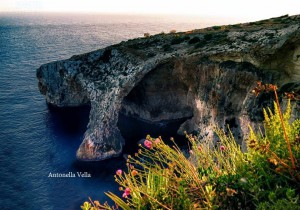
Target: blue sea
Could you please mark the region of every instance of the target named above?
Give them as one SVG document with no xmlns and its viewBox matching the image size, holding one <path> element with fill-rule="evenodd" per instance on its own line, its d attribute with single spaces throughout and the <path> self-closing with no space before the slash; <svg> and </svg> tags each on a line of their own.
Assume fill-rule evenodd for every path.
<svg viewBox="0 0 300 210">
<path fill-rule="evenodd" d="M 36 69 L 44 63 L 68 58 L 75 54 L 81 54 L 137 37 L 142 37 L 144 33 L 154 34 L 171 30 L 184 31 L 213 25 L 234 23 L 234 20 L 224 19 L 220 21 L 208 18 L 161 16 L 79 14 L 21 13 L 0 13 L 0 209 L 80 209 L 80 205 L 89 197 L 102 202 L 109 199 L 103 193 L 107 191 L 118 193 L 118 187 L 113 178 L 115 171 L 125 165 L 122 157 L 100 162 L 83 162 L 77 161 L 75 155 L 88 122 L 89 107 L 55 110 L 48 107 L 43 96 L 39 93 L 36 76 Z M 92 178 L 48 178 L 49 173 L 64 173 L 89 172 Z M 158 133 L 164 129 L 164 124 L 153 128 Z M 125 123 L 129 131 L 130 123 Z M 146 131 L 151 133 L 145 126 Z M 129 120 L 125 118 L 121 121 Z"/>
</svg>

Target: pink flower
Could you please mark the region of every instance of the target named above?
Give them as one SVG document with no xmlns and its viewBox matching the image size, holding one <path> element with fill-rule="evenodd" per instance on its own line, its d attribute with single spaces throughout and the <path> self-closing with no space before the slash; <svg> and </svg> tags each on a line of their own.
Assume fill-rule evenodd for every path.
<svg viewBox="0 0 300 210">
<path fill-rule="evenodd" d="M 223 151 L 225 150 L 225 146 L 221 145 L 223 146 L 220 146 L 220 150 Z"/>
<path fill-rule="evenodd" d="M 126 193 L 126 196 L 130 195 L 131 190 L 129 190 L 131 189 L 127 187 L 124 192 L 125 195 Z"/>
<path fill-rule="evenodd" d="M 152 142 L 148 140 L 145 140 L 144 143 L 145 147 L 146 147 L 150 149 L 152 148 Z"/>
<path fill-rule="evenodd" d="M 126 193 L 123 193 L 122 197 L 124 198 L 128 198 L 127 197 Z"/>
<path fill-rule="evenodd" d="M 193 150 L 189 150 L 189 153 L 192 154 L 193 154 Z"/>
<path fill-rule="evenodd" d="M 160 143 L 160 139 L 158 138 L 156 138 L 154 142 L 156 143 L 154 144 L 159 144 Z"/>
<path fill-rule="evenodd" d="M 120 176 L 122 175 L 122 170 L 120 169 L 119 168 L 116 172 L 117 175 Z"/>
</svg>

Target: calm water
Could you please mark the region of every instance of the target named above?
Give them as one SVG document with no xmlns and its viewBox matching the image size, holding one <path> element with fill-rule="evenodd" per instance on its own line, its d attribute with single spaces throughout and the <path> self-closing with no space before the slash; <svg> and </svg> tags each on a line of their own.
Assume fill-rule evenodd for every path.
<svg viewBox="0 0 300 210">
<path fill-rule="evenodd" d="M 38 91 L 35 71 L 42 64 L 56 60 L 68 58 L 75 54 L 80 54 L 97 49 L 129 39 L 142 36 L 146 32 L 153 34 L 173 30 L 182 31 L 222 23 L 207 19 L 205 21 L 198 18 L 126 16 L 98 15 L 24 14 L 0 14 L 0 150 L 0 209 L 79 209 L 79 205 L 90 196 L 94 199 L 103 201 L 107 199 L 103 193 L 105 191 L 115 191 L 117 187 L 112 176 L 116 170 L 124 165 L 123 158 L 118 158 L 98 163 L 83 163 L 75 160 L 75 153 L 80 143 L 88 121 L 89 108 L 76 109 L 52 110 L 48 108 L 43 97 Z M 78 171 L 86 171 L 92 174 L 92 178 L 48 178 L 48 173 L 64 173 Z M 230 23 L 230 20 L 223 20 L 223 23 Z"/>
</svg>

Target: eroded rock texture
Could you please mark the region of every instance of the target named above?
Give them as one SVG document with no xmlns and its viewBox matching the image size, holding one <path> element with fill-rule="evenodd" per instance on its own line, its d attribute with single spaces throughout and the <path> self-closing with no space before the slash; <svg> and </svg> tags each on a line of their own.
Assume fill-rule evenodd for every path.
<svg viewBox="0 0 300 210">
<path fill-rule="evenodd" d="M 300 16 L 284 17 L 250 23 L 231 26 L 224 26 L 219 29 L 209 28 L 174 34 L 161 34 L 145 38 L 135 39 L 82 55 L 73 56 L 69 59 L 50 63 L 42 65 L 37 71 L 40 92 L 45 95 L 47 103 L 58 107 L 79 106 L 86 104 L 91 104 L 90 120 L 81 145 L 77 152 L 78 160 L 101 160 L 119 155 L 122 150 L 123 139 L 117 126 L 119 112 L 153 122 L 183 118 L 191 118 L 181 125 L 178 133 L 198 131 L 201 136 L 212 136 L 212 125 L 218 125 L 224 127 L 227 123 L 234 132 L 237 138 L 241 140 L 248 125 L 262 120 L 261 109 L 273 99 L 268 93 L 256 99 L 251 92 L 257 81 L 270 82 L 282 86 L 287 90 L 294 90 L 299 91 L 300 69 Z"/>
</svg>

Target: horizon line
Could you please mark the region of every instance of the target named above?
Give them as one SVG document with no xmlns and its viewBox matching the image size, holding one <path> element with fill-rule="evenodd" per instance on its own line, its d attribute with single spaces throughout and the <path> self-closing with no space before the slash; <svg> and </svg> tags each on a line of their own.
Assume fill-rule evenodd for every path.
<svg viewBox="0 0 300 210">
<path fill-rule="evenodd" d="M 211 18 L 215 19 L 216 18 L 238 19 L 243 19 L 247 20 L 252 19 L 256 19 L 253 21 L 260 20 L 269 19 L 284 16 L 286 15 L 291 16 L 295 16 L 300 15 L 300 13 L 295 14 L 291 14 L 287 13 L 279 15 L 268 17 L 257 17 L 243 16 L 235 15 L 237 16 L 219 15 L 195 14 L 171 13 L 158 13 L 152 12 L 148 13 L 134 12 L 121 12 L 93 11 L 88 11 L 90 12 L 82 11 L 48 11 L 20 10 L 16 10 L 12 11 L 12 10 L 7 11 L 3 10 L 0 10 L 0 14 L 5 14 L 3 13 L 10 14 L 16 13 L 31 14 L 63 14 L 67 15 L 71 14 L 90 15 L 122 15 L 131 16 L 129 15 L 136 16 L 134 15 L 141 16 L 164 16 L 185 17 L 196 17 L 201 18 L 199 17 Z"/>
</svg>

